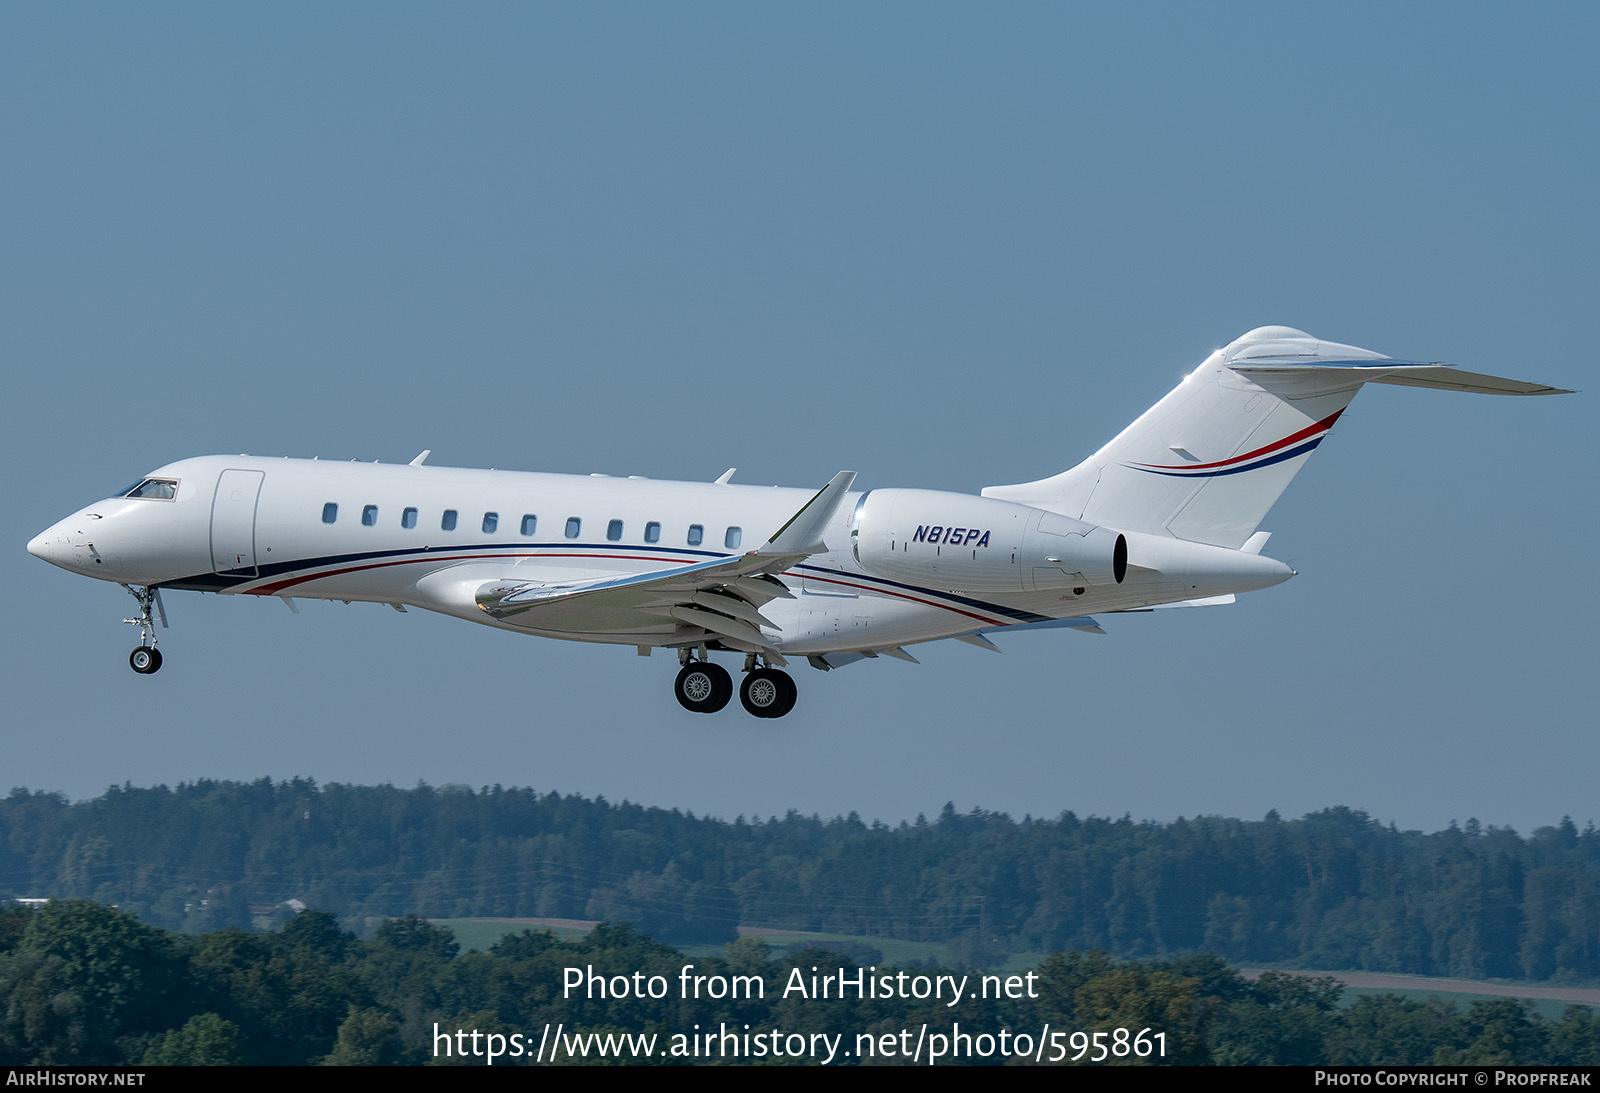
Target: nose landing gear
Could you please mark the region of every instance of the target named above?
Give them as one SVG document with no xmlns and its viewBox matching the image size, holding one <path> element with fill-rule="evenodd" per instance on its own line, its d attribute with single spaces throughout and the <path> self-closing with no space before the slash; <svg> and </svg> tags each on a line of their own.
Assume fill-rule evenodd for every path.
<svg viewBox="0 0 1600 1093">
<path fill-rule="evenodd" d="M 124 584 L 125 589 L 134 597 L 140 608 L 140 615 L 135 618 L 125 618 L 122 622 L 140 627 L 141 643 L 129 655 L 130 666 L 137 674 L 152 674 L 159 670 L 163 661 L 162 655 L 155 647 L 155 627 L 152 615 L 152 607 L 164 629 L 168 624 L 158 588 L 150 585 L 139 590 Z"/>
</svg>

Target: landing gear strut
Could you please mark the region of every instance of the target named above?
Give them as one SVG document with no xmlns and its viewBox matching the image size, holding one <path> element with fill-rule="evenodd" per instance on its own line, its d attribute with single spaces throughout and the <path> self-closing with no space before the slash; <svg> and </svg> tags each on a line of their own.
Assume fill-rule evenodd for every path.
<svg viewBox="0 0 1600 1093">
<path fill-rule="evenodd" d="M 155 647 L 155 626 L 152 616 L 152 607 L 159 618 L 163 629 L 168 625 L 157 587 L 149 586 L 137 590 L 131 586 L 123 585 L 125 589 L 134 597 L 140 608 L 139 617 L 123 619 L 124 623 L 139 626 L 141 643 L 130 653 L 129 662 L 134 672 L 141 674 L 152 674 L 159 670 L 163 661 L 162 655 Z"/>
</svg>

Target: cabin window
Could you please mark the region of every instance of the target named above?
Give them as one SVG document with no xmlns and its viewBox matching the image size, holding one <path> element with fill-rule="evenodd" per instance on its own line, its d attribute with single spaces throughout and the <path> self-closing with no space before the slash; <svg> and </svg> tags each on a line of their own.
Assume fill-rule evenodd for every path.
<svg viewBox="0 0 1600 1093">
<path fill-rule="evenodd" d="M 644 535 L 645 542 L 650 543 L 655 543 L 660 540 L 661 530 L 661 524 L 658 522 L 647 523 Z"/>
<path fill-rule="evenodd" d="M 704 529 L 702 525 L 696 524 L 689 527 L 687 541 L 689 546 L 699 546 L 703 541 Z"/>
<path fill-rule="evenodd" d="M 581 519 L 577 517 L 569 517 L 566 522 L 565 529 L 565 537 L 569 539 L 575 539 L 579 537 L 581 529 Z"/>
<path fill-rule="evenodd" d="M 376 526 L 378 518 L 378 506 L 374 505 L 367 505 L 363 507 L 361 519 L 362 525 L 370 527 Z"/>
<path fill-rule="evenodd" d="M 131 498 L 169 500 L 173 500 L 176 494 L 177 480 L 157 479 L 152 479 L 143 480 L 123 492 L 123 496 Z"/>
<path fill-rule="evenodd" d="M 526 514 L 522 517 L 521 524 L 521 534 L 524 536 L 531 536 L 535 534 L 537 523 L 537 517 L 532 514 Z"/>
<path fill-rule="evenodd" d="M 725 535 L 725 547 L 729 549 L 735 549 L 740 546 L 742 539 L 742 528 L 736 526 L 732 526 L 727 528 Z"/>
<path fill-rule="evenodd" d="M 451 509 L 444 510 L 441 522 L 441 529 L 445 531 L 454 531 L 457 526 L 457 519 L 458 515 L 457 510 Z"/>
<path fill-rule="evenodd" d="M 497 530 L 498 522 L 498 513 L 494 512 L 486 512 L 483 517 L 481 527 L 483 533 L 488 534 L 493 533 Z"/>
<path fill-rule="evenodd" d="M 330 502 L 323 505 L 322 516 L 322 522 L 326 524 L 332 524 L 337 521 L 338 507 L 337 503 Z"/>
<path fill-rule="evenodd" d="M 418 520 L 418 509 L 414 507 L 407 507 L 403 511 L 401 524 L 404 529 L 413 529 L 417 526 Z"/>
<path fill-rule="evenodd" d="M 606 536 L 609 541 L 620 541 L 623 533 L 623 521 L 618 519 L 609 520 Z"/>
</svg>

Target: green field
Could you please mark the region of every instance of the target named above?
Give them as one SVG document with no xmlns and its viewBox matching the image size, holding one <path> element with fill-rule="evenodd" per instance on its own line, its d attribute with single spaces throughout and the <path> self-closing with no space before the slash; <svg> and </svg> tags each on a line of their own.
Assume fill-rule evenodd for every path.
<svg viewBox="0 0 1600 1093">
<path fill-rule="evenodd" d="M 1351 988 L 1347 987 L 1342 994 L 1341 1004 L 1348 1007 L 1367 995 L 1393 995 L 1411 1002 L 1425 1002 L 1436 999 L 1450 1003 L 1458 1011 L 1467 1009 L 1472 1002 L 1496 1000 L 1505 996 L 1488 995 L 1463 992 L 1452 992 L 1436 989 L 1403 989 Z M 1533 1011 L 1546 1020 L 1556 1023 L 1561 1022 L 1568 1007 L 1577 1003 L 1546 999 L 1530 999 L 1529 1003 Z"/>
<path fill-rule="evenodd" d="M 762 931 L 756 935 L 775 952 L 812 945 L 840 950 L 876 950 L 882 953 L 882 962 L 886 964 L 925 963 L 946 963 L 948 946 L 942 943 L 905 941 L 895 939 L 817 932 L 776 932 Z M 538 925 L 520 921 L 469 918 L 432 920 L 435 924 L 452 929 L 463 952 L 489 949 L 504 936 L 528 930 L 549 930 L 564 940 L 582 937 L 586 931 L 569 927 Z M 676 946 L 687 955 L 700 956 L 722 956 L 722 944 L 710 943 L 701 945 L 691 944 Z M 741 931 L 744 936 L 751 936 L 751 932 Z M 1021 966 L 1033 966 L 1025 961 Z"/>
<path fill-rule="evenodd" d="M 587 931 L 565 927 L 538 925 L 501 920 L 464 918 L 460 919 L 437 919 L 432 921 L 437 925 L 448 928 L 454 933 L 463 953 L 490 949 L 504 936 L 519 934 L 525 930 L 540 931 L 548 930 L 562 940 L 567 941 L 583 937 Z"/>
</svg>

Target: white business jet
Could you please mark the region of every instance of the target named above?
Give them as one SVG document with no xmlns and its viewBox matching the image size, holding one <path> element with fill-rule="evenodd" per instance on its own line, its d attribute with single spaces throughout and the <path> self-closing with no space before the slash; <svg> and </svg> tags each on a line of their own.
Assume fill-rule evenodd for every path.
<svg viewBox="0 0 1600 1093">
<path fill-rule="evenodd" d="M 174 462 L 50 527 L 29 543 L 29 552 L 66 570 L 124 585 L 139 603 L 140 644 L 129 657 L 134 672 L 153 674 L 162 664 L 152 612 L 166 625 L 163 588 L 278 597 L 363 601 L 426 609 L 524 634 L 677 651 L 676 698 L 690 711 L 712 713 L 728 705 L 735 687 L 713 652 L 743 654 L 740 701 L 753 716 L 782 717 L 795 705 L 796 685 L 783 668 L 796 656 L 823 670 L 879 655 L 914 661 L 905 646 L 949 637 L 994 650 L 986 635 L 1008 629 L 1057 626 L 1101 634 L 1095 614 L 1232 602 L 1233 595 L 1285 582 L 1295 572 L 1263 554 L 1262 519 L 1365 382 L 1510 395 L 1567 393 L 1556 388 L 1390 358 L 1283 327 L 1263 327 L 1216 351 L 1169 394 L 1081 465 L 1042 481 L 985 488 L 980 496 L 915 489 L 851 490 L 856 474 L 843 470 L 818 492 L 733 485 L 731 470 L 710 484 L 430 467 L 426 451 L 406 465 L 213 455 Z"/>
</svg>

